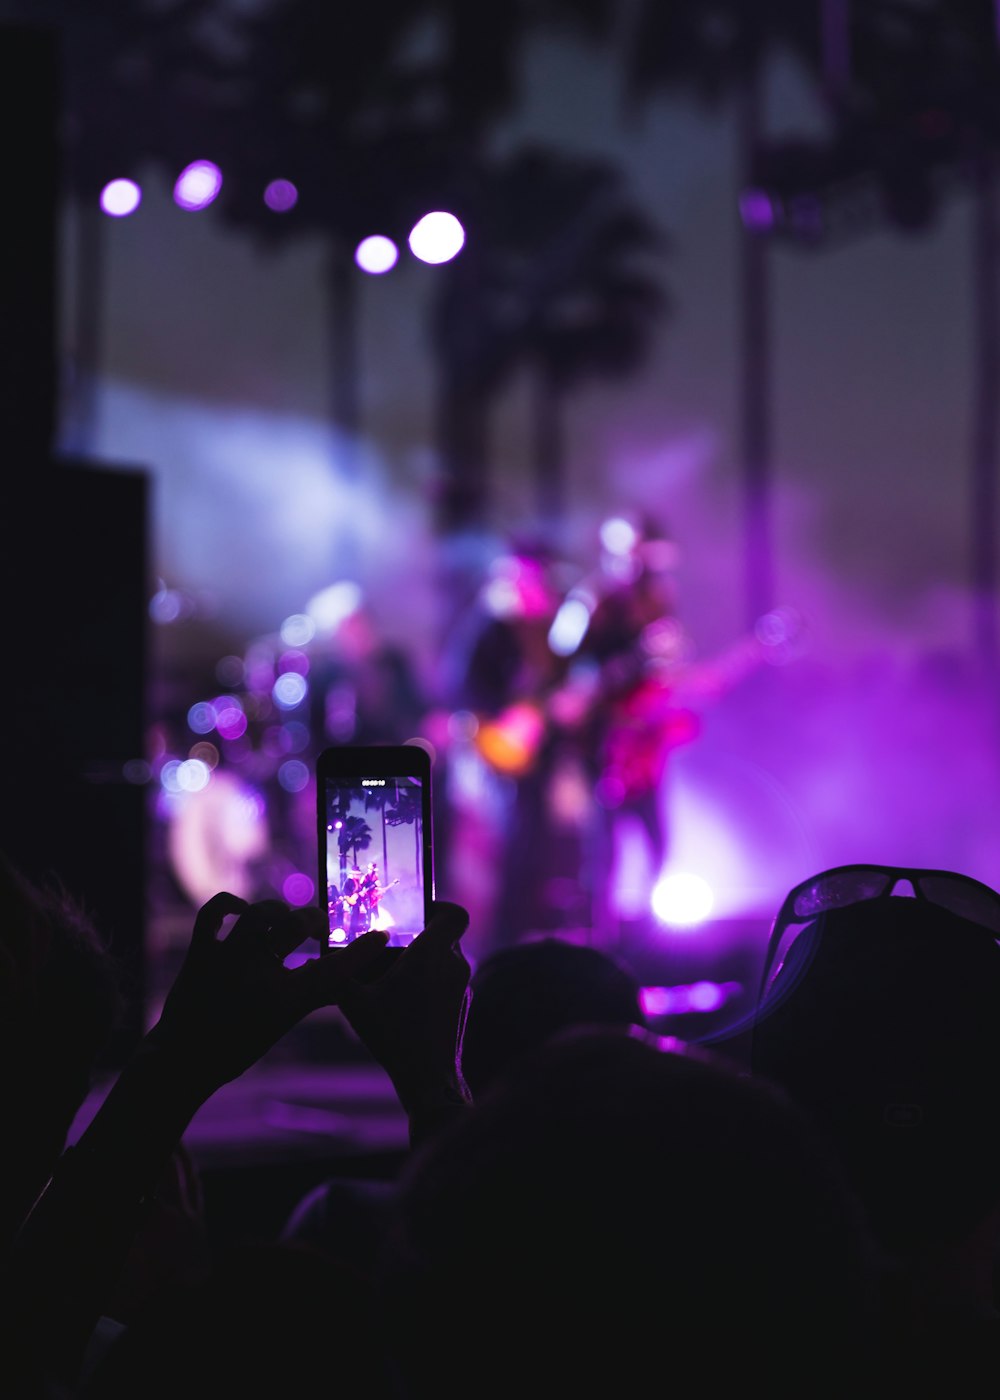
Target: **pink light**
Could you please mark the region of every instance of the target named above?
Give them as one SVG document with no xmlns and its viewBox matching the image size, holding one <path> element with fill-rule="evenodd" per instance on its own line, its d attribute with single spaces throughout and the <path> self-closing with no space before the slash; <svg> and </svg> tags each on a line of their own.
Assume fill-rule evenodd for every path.
<svg viewBox="0 0 1000 1400">
<path fill-rule="evenodd" d="M 355 262 L 360 269 L 370 274 L 379 275 L 389 271 L 398 261 L 398 249 L 392 240 L 382 235 L 373 235 L 364 239 L 359 243 L 355 252 Z"/>
<path fill-rule="evenodd" d="M 726 997 L 724 990 L 717 983 L 705 980 L 697 982 L 690 987 L 689 996 L 689 1003 L 692 1010 L 700 1012 L 710 1012 L 718 1009 L 724 1004 Z"/>
<path fill-rule="evenodd" d="M 294 207 L 298 200 L 298 192 L 296 186 L 291 182 L 285 179 L 277 179 L 272 181 L 266 186 L 263 197 L 265 203 L 272 211 L 280 213 L 286 212 Z"/>
<path fill-rule="evenodd" d="M 106 184 L 100 195 L 100 204 L 104 213 L 115 218 L 128 216 L 138 208 L 141 201 L 141 189 L 134 181 L 124 178 L 118 178 Z"/>
<path fill-rule="evenodd" d="M 776 222 L 774 205 L 770 196 L 765 191 L 758 189 L 749 189 L 742 192 L 739 201 L 740 213 L 745 227 L 754 230 L 766 230 L 772 228 Z"/>
<path fill-rule="evenodd" d="M 189 164 L 179 175 L 174 187 L 174 199 L 178 206 L 184 209 L 194 211 L 203 209 L 213 202 L 220 192 L 222 184 L 222 173 L 215 164 L 206 160 L 198 160 Z"/>
<path fill-rule="evenodd" d="M 449 261 L 458 254 L 465 242 L 465 233 L 459 220 L 452 214 L 441 211 L 434 211 L 423 216 L 412 229 L 409 238 L 409 247 L 416 258 L 430 264 L 439 264 Z"/>
<path fill-rule="evenodd" d="M 247 718 L 239 702 L 230 697 L 219 697 L 214 703 L 217 731 L 222 738 L 228 740 L 237 740 L 247 731 Z"/>
</svg>

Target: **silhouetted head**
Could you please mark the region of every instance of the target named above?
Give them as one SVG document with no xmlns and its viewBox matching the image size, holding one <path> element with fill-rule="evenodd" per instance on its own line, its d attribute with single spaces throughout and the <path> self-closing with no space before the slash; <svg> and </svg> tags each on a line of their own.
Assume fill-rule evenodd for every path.
<svg viewBox="0 0 1000 1400">
<path fill-rule="evenodd" d="M 866 1343 L 872 1308 L 869 1244 L 855 1203 L 803 1117 L 783 1095 L 700 1052 L 670 1052 L 637 1033 L 607 1029 L 565 1033 L 518 1061 L 463 1118 L 429 1141 L 403 1172 L 395 1242 L 385 1283 L 388 1295 L 408 1298 L 400 1338 L 419 1393 L 466 1394 L 485 1375 L 498 1391 L 531 1375 L 534 1395 L 549 1383 L 568 1393 L 630 1388 L 650 1364 L 701 1372 L 711 1395 L 727 1394 L 765 1366 L 769 1395 L 838 1395 Z M 820 1354 L 835 1386 L 805 1386 L 792 1358 Z M 447 1337 L 432 1321 L 447 1317 Z"/>
<path fill-rule="evenodd" d="M 478 1095 L 510 1064 L 566 1028 L 594 1025 L 625 1027 L 646 1025 L 639 981 L 631 970 L 610 954 L 592 947 L 554 938 L 528 941 L 492 954 L 479 964 L 471 978 L 472 1000 L 464 1034 L 462 1058 L 463 1074 L 474 1095 Z"/>
<path fill-rule="evenodd" d="M 884 1243 L 902 1253 L 940 1241 L 957 1241 L 1000 1201 L 1000 948 L 988 929 L 927 900 L 887 895 L 823 913 L 799 932 L 768 992 L 752 1033 L 752 1071 L 784 1086 L 830 1133 Z"/>
</svg>

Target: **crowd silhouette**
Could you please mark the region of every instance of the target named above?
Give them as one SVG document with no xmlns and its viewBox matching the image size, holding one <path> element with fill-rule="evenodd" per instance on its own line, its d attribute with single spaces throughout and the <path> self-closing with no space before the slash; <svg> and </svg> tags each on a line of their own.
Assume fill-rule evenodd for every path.
<svg viewBox="0 0 1000 1400">
<path fill-rule="evenodd" d="M 529 1395 L 618 1393 L 646 1376 L 691 1377 L 706 1396 L 763 1383 L 768 1396 L 980 1395 L 994 1389 L 997 1359 L 996 1261 L 1000 1226 L 1000 1117 L 994 1090 L 1000 1059 L 1000 894 L 961 873 L 855 865 L 818 873 L 794 888 L 777 914 L 748 1040 L 701 1047 L 652 1033 L 637 977 L 619 956 L 550 936 L 496 952 L 473 969 L 462 948 L 468 913 L 444 900 L 413 944 L 387 959 L 384 932 L 370 930 L 336 958 L 295 961 L 288 956 L 315 934 L 322 912 L 220 893 L 198 910 L 187 955 L 161 1011 L 75 1144 L 66 1141 L 122 1002 L 116 965 L 73 893 L 32 883 L 7 860 L 0 866 L 8 1119 L 5 1230 L 4 1395 L 111 1400 L 133 1395 L 342 1392 L 390 1400 L 516 1390 Z M 390 1080 L 409 1124 L 409 1149 L 392 1181 L 322 1184 L 266 1239 L 249 1217 L 237 1238 L 214 1244 L 184 1135 L 194 1113 L 319 1006 L 336 1006 Z"/>
</svg>

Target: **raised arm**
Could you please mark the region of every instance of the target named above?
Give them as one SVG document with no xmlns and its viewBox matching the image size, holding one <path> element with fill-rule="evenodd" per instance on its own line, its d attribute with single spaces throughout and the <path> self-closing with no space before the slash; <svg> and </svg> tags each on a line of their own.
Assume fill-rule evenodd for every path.
<svg viewBox="0 0 1000 1400">
<path fill-rule="evenodd" d="M 140 1044 L 76 1146 L 68 1148 L 21 1229 L 6 1263 L 8 1351 L 26 1373 L 72 1383 L 90 1335 L 103 1311 L 168 1162 L 195 1113 L 220 1086 L 240 1076 L 310 1011 L 337 1001 L 341 992 L 384 948 L 386 935 L 373 930 L 333 958 L 314 959 L 292 970 L 283 961 L 306 937 L 322 935 L 325 915 L 316 908 L 291 910 L 278 900 L 251 904 L 222 892 L 197 912 L 190 948 L 157 1023 Z"/>
<path fill-rule="evenodd" d="M 341 993 L 338 1006 L 360 1039 L 387 1072 L 409 1120 L 410 1140 L 413 1146 L 470 1105 L 470 1096 L 461 1071 L 461 1045 L 470 998 L 470 966 L 460 945 L 470 919 L 466 910 L 457 904 L 437 901 L 425 930 L 403 950 L 387 949 L 385 955 L 386 970 L 373 980 L 355 980 Z"/>
</svg>

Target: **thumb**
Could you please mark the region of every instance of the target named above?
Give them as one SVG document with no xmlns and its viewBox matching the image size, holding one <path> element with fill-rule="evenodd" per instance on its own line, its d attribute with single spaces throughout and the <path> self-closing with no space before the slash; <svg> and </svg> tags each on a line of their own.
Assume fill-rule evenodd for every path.
<svg viewBox="0 0 1000 1400">
<path fill-rule="evenodd" d="M 305 974 L 303 981 L 308 980 L 309 996 L 314 1008 L 337 1004 L 354 979 L 377 962 L 389 942 L 389 930 L 370 930 L 343 948 L 313 959 L 296 970 L 296 974 Z"/>
</svg>

